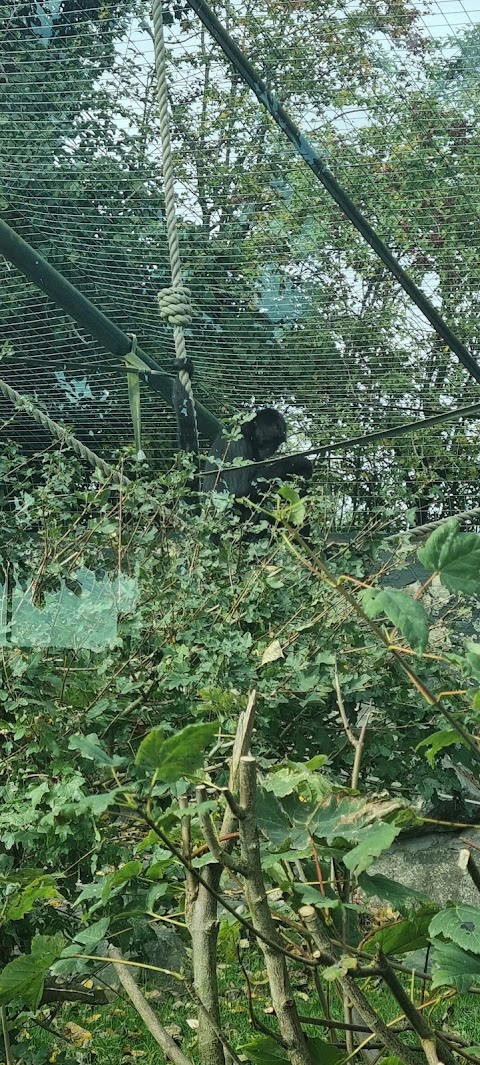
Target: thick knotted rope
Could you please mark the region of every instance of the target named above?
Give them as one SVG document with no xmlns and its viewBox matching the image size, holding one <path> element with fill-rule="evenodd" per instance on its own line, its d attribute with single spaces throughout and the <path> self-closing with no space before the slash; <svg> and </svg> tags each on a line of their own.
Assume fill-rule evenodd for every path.
<svg viewBox="0 0 480 1065">
<path fill-rule="evenodd" d="M 192 310 L 190 296 L 190 290 L 185 286 L 177 288 L 172 286 L 162 289 L 158 294 L 158 302 L 161 317 L 166 320 L 173 326 L 181 326 L 188 325 L 192 319 Z M 180 330 L 183 339 L 183 330 Z"/>
<path fill-rule="evenodd" d="M 163 289 L 158 296 L 160 315 L 173 326 L 176 357 L 178 361 L 185 362 L 187 355 L 183 327 L 191 322 L 192 312 L 189 289 L 183 284 L 176 216 L 173 163 L 171 147 L 168 101 L 167 67 L 163 25 L 162 0 L 153 0 L 152 11 L 158 103 L 159 109 L 166 219 L 172 282 L 171 287 Z M 192 415 L 196 421 L 192 387 L 189 375 L 180 370 L 179 377 L 181 383 L 192 399 Z"/>
<path fill-rule="evenodd" d="M 0 391 L 16 406 L 27 413 L 36 422 L 49 431 L 51 435 L 72 449 L 76 455 L 98 469 L 108 478 L 118 483 L 129 483 L 127 479 L 79 440 L 65 427 L 53 420 L 40 410 L 29 397 L 24 396 L 0 378 Z"/>
</svg>

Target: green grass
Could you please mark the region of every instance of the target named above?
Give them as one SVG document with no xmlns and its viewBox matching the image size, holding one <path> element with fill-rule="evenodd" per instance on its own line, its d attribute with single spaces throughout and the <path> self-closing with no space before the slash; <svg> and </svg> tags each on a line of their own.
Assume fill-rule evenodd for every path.
<svg viewBox="0 0 480 1065">
<path fill-rule="evenodd" d="M 73 1004 L 63 1006 L 52 1023 L 53 1030 L 50 1034 L 31 1021 L 25 1027 L 21 1047 L 29 1065 L 36 1065 L 35 1053 L 49 1049 L 52 1055 L 51 1061 L 63 1065 L 65 1061 L 109 1065 L 158 1065 L 162 1058 L 160 1050 L 129 1003 L 119 997 L 112 1005 L 87 1009 Z M 255 1035 L 250 1022 L 243 980 L 235 964 L 220 965 L 218 972 L 221 997 L 222 1016 L 229 1039 L 237 1049 Z M 432 1025 L 460 1035 L 472 1046 L 480 1046 L 480 995 L 465 995 L 452 1000 L 446 1000 L 425 1010 L 425 1016 Z M 196 1032 L 187 1022 L 196 1019 L 196 1009 L 186 996 L 160 993 L 146 995 L 159 1020 L 164 1026 L 174 1026 L 184 1053 L 196 1063 Z M 244 953 L 244 964 L 250 976 L 254 1010 L 264 1025 L 274 1027 L 274 1020 L 265 1010 L 270 1004 L 266 979 L 259 958 L 251 948 Z M 316 995 L 305 981 L 304 973 L 299 969 L 293 980 L 299 1013 L 308 1016 L 322 1016 Z M 392 1021 L 401 1011 L 389 993 L 374 985 L 365 988 L 372 1004 L 386 1021 Z M 73 1045 L 71 1024 L 77 1024 L 91 1034 L 91 1038 L 82 1049 Z M 341 1005 L 332 994 L 331 1013 L 338 1019 L 343 1019 Z M 307 1033 L 327 1039 L 327 1034 L 323 1028 L 308 1026 Z M 421 1001 L 418 981 L 415 988 L 415 1003 Z M 48 1023 L 48 1010 L 41 1014 L 42 1023 Z M 438 997 L 438 993 L 431 993 L 427 987 L 428 998 Z M 407 978 L 404 986 L 411 987 Z M 60 1038 L 62 1033 L 70 1042 Z M 68 1056 L 62 1059 L 61 1051 Z"/>
</svg>

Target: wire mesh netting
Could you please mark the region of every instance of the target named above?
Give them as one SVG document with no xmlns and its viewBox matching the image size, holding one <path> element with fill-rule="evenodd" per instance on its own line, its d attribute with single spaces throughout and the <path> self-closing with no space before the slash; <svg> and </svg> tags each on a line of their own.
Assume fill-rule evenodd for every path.
<svg viewBox="0 0 480 1065">
<path fill-rule="evenodd" d="M 479 400 L 479 388 L 342 213 L 238 75 L 186 1 L 164 4 L 176 200 L 184 277 L 192 292 L 195 317 L 185 333 L 199 399 L 220 418 L 255 404 L 276 403 L 289 417 L 291 450 L 321 445 L 417 420 Z M 231 0 L 210 5 L 375 229 L 475 357 L 477 352 L 480 267 L 478 193 L 480 146 L 478 131 L 480 40 L 477 8 L 460 0 L 441 0 L 429 4 L 311 0 Z M 89 0 L 48 0 L 0 5 L 2 214 L 6 221 L 126 333 L 136 335 L 143 349 L 168 370 L 174 354 L 171 331 L 158 317 L 157 292 L 170 283 L 152 27 L 148 5 L 131 0 L 102 4 Z M 3 345 L 0 377 L 38 402 L 107 459 L 133 438 L 124 367 L 7 262 L 3 261 L 0 318 Z M 356 491 L 372 507 L 391 493 L 414 500 L 417 519 L 477 506 L 478 429 L 472 417 L 377 445 L 350 448 L 319 468 L 319 475 L 352 498 Z M 174 418 L 162 397 L 142 385 L 143 446 L 154 463 L 169 462 L 175 449 Z M 2 431 L 32 452 L 49 443 L 34 422 L 0 401 Z"/>
</svg>

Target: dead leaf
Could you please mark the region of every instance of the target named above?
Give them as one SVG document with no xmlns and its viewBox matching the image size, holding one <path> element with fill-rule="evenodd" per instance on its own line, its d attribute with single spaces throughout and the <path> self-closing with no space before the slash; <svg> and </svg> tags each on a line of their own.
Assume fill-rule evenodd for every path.
<svg viewBox="0 0 480 1065">
<path fill-rule="evenodd" d="M 280 643 L 278 639 L 276 639 L 267 646 L 263 652 L 261 659 L 261 666 L 285 657 Z"/>
<path fill-rule="evenodd" d="M 92 1040 L 92 1033 L 83 1028 L 74 1022 L 67 1022 L 63 1029 L 64 1032 L 71 1041 L 78 1047 L 84 1047 Z"/>
</svg>

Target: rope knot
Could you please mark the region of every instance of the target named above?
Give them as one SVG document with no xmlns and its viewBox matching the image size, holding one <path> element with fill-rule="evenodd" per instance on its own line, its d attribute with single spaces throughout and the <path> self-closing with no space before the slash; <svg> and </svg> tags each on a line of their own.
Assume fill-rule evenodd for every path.
<svg viewBox="0 0 480 1065">
<path fill-rule="evenodd" d="M 172 286 L 162 289 L 158 294 L 158 301 L 160 316 L 167 321 L 173 326 L 184 326 L 190 323 L 193 315 L 190 290 L 185 286 Z"/>
</svg>

